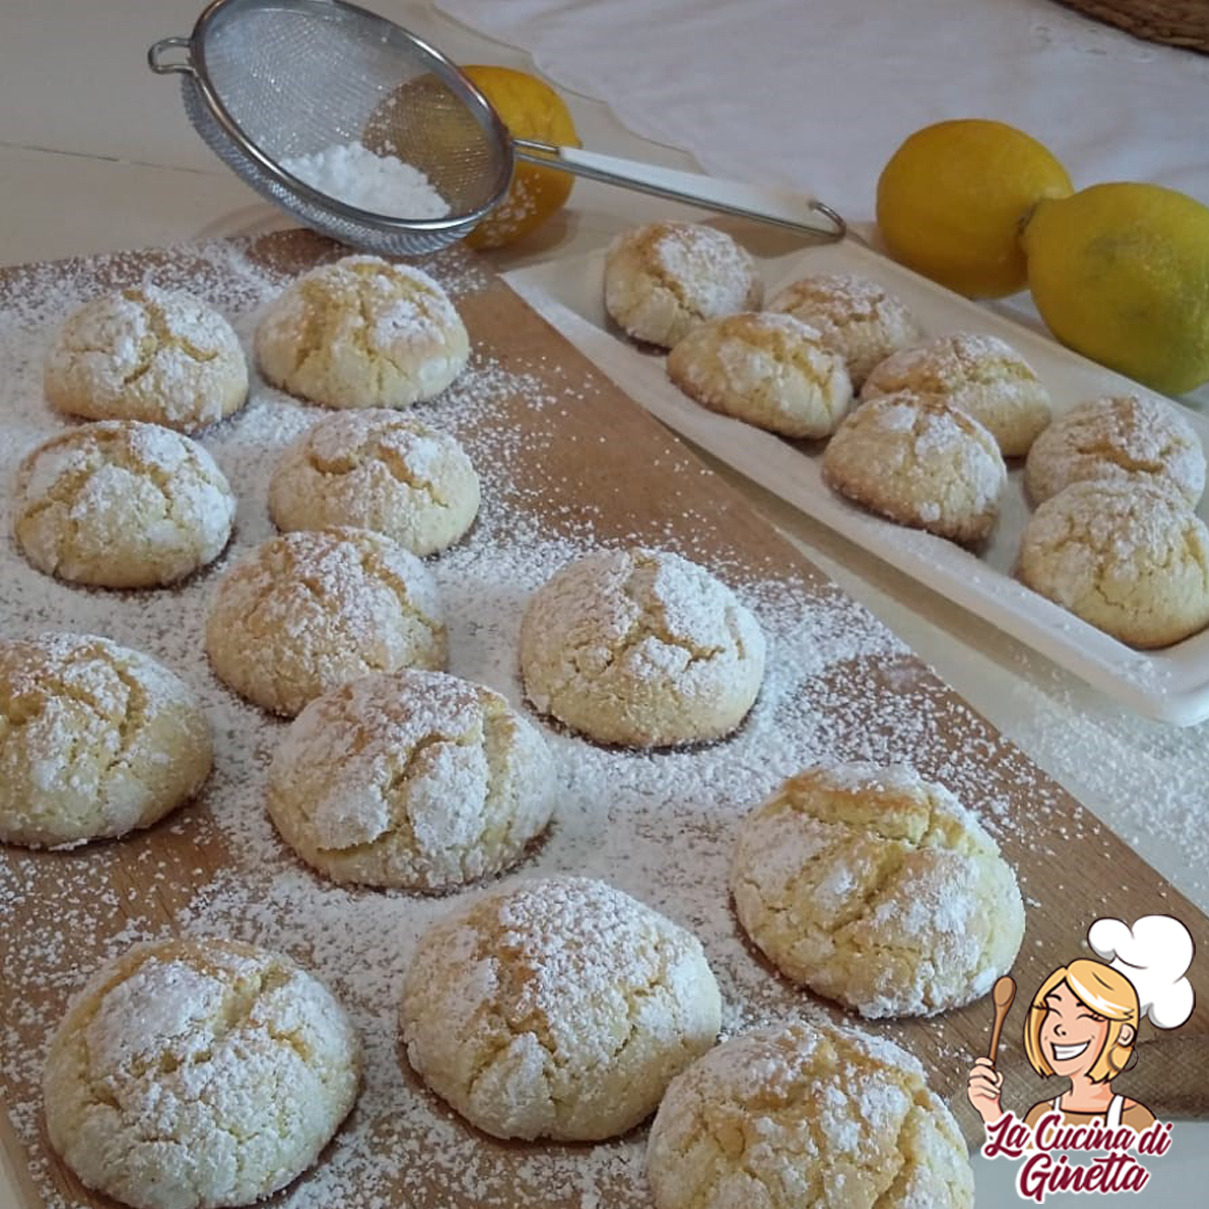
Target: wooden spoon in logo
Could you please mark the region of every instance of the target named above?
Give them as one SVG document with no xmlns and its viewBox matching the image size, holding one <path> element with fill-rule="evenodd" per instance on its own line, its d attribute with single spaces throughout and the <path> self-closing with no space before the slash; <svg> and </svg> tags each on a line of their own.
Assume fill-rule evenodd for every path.
<svg viewBox="0 0 1209 1209">
<path fill-rule="evenodd" d="M 995 983 L 992 992 L 995 1014 L 988 1056 L 991 1063 L 995 1064 L 1003 1026 L 1016 993 L 1016 984 L 1009 975 L 1001 976 Z"/>
</svg>

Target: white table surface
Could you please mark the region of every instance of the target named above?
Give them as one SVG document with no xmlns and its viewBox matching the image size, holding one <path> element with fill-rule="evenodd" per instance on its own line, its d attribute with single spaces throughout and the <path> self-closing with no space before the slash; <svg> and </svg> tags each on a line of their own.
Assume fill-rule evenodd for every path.
<svg viewBox="0 0 1209 1209">
<path fill-rule="evenodd" d="M 802 106 L 800 125 L 808 168 L 767 174 L 818 190 L 857 221 L 872 217 L 871 183 L 897 138 L 927 121 L 977 112 L 1037 128 L 1035 115 L 1060 110 L 1077 162 L 1071 165 L 1078 184 L 1111 176 L 1160 180 L 1209 200 L 1203 117 L 1209 61 L 1121 38 L 1042 0 L 961 0 L 959 7 L 989 13 L 998 41 L 971 52 L 959 71 L 931 76 L 907 53 L 960 57 L 951 28 L 913 50 L 909 39 L 931 19 L 951 18 L 956 0 L 901 0 L 898 5 L 752 0 L 732 8 L 753 18 L 732 82 L 737 90 L 760 68 L 759 45 L 797 40 L 804 74 L 821 65 L 813 86 L 828 103 Z M 143 60 L 149 42 L 190 29 L 200 0 L 4 0 L 0 19 L 0 264 L 271 229 L 288 224 L 216 161 L 188 126 L 172 82 L 150 75 Z M 804 552 L 882 618 L 966 698 L 1200 905 L 1209 911 L 1209 825 L 1184 805 L 1209 802 L 1209 726 L 1180 731 L 1131 717 L 1031 652 L 741 480 L 752 499 Z M 564 88 L 585 144 L 600 150 L 691 168 L 704 161 L 716 172 L 757 171 L 745 140 L 720 145 L 718 130 L 734 129 L 726 73 L 694 73 L 692 57 L 671 60 L 633 26 L 646 13 L 673 47 L 691 15 L 726 13 L 720 0 L 596 0 L 587 16 L 567 0 L 443 0 L 444 8 L 533 51 L 553 78 L 607 96 L 621 78 L 608 54 L 624 53 L 674 101 L 679 90 L 720 113 L 715 124 L 687 122 L 673 104 L 655 119 L 620 104 L 633 125 L 697 151 L 697 157 L 636 135 L 604 104 Z M 589 250 L 635 222 L 678 214 L 675 206 L 580 181 L 569 211 L 523 247 L 496 258 L 502 268 Z M 434 41 L 456 59 L 532 67 L 530 56 L 437 13 L 426 0 L 369 0 L 372 6 Z M 1175 1146 L 1135 1205 L 1200 1205 L 1209 1167 L 1209 1126 L 1178 1126 Z M 905 90 L 897 113 L 870 113 L 862 83 L 876 65 L 840 71 L 828 45 L 846 46 L 860 34 Z M 980 1207 L 1017 1204 L 1007 1166 L 976 1159 Z M 964 108 L 960 88 L 984 87 L 976 54 L 984 54 L 1005 103 L 996 110 L 994 92 Z M 0 1168 L 0 1205 L 17 1204 Z M 1060 87 L 1051 73 L 1081 67 Z"/>
</svg>

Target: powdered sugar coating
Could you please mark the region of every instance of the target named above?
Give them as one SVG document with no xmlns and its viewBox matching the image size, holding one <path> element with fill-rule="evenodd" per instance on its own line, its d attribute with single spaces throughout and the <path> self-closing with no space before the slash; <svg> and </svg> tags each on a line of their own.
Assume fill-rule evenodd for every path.
<svg viewBox="0 0 1209 1209">
<path fill-rule="evenodd" d="M 275 524 L 282 530 L 319 529 L 333 525 L 367 528 L 384 534 L 419 556 L 435 553 L 459 540 L 474 521 L 480 502 L 480 484 L 472 464 L 456 438 L 391 410 L 371 409 L 336 414 L 319 422 L 288 447 L 275 468 L 269 488 L 269 508 Z"/>
<path fill-rule="evenodd" d="M 536 593 L 527 607 L 521 633 L 521 662 L 527 696 L 537 708 L 601 742 L 654 747 L 714 739 L 730 733 L 742 722 L 759 693 L 764 674 L 765 640 L 757 621 L 728 588 L 702 568 L 674 553 L 638 548 L 594 552 L 564 568 Z"/>
<path fill-rule="evenodd" d="M 440 219 L 450 213 L 449 205 L 421 170 L 393 155 L 378 155 L 357 141 L 346 144 L 334 144 L 309 154 L 284 158 L 279 163 L 285 171 L 325 194 L 354 207 L 381 215 L 412 220 Z"/>
<path fill-rule="evenodd" d="M 297 279 L 268 307 L 256 331 L 256 351 L 259 367 L 269 382 L 302 398 L 333 408 L 406 407 L 442 393 L 465 367 L 469 356 L 469 339 L 458 312 L 444 289 L 422 269 L 408 264 L 393 264 L 375 256 L 357 255 L 314 269 Z"/>
<path fill-rule="evenodd" d="M 899 523 L 919 527 L 960 542 L 975 543 L 987 538 L 998 514 L 998 500 L 1006 481 L 1006 466 L 992 435 L 971 416 L 934 398 L 904 391 L 877 397 L 861 405 L 843 421 L 824 453 L 823 469 L 826 482 L 840 493 Z"/>
<path fill-rule="evenodd" d="M 73 1002 L 50 1044 L 44 1078 L 47 1129 L 53 1144 L 83 1183 L 138 1209 L 200 1209 L 248 1204 L 287 1185 L 316 1159 L 354 1103 L 359 1081 L 359 1046 L 349 1018 L 325 986 L 286 958 L 229 941 L 211 939 L 140 945 L 97 972 Z"/>
<path fill-rule="evenodd" d="M 703 405 L 792 438 L 822 438 L 832 433 L 852 400 L 852 388 L 841 356 L 824 346 L 817 331 L 791 315 L 762 312 L 744 312 L 698 324 L 669 352 L 666 369 L 673 382 Z"/>
<path fill-rule="evenodd" d="M 1030 450 L 1025 470 L 1025 488 L 1033 504 L 1041 504 L 1073 483 L 1101 479 L 1114 482 L 1137 480 L 1171 485 L 1194 507 L 1205 491 L 1206 459 L 1199 436 L 1173 403 L 1150 395 L 1102 398 L 1081 403 L 1057 419 Z"/>
<path fill-rule="evenodd" d="M 853 387 L 859 389 L 875 366 L 920 339 L 920 329 L 904 304 L 875 281 L 855 274 L 815 274 L 795 281 L 779 292 L 768 304 L 768 311 L 791 314 L 818 331 L 823 345 L 843 357 Z"/>
<path fill-rule="evenodd" d="M 555 770 L 541 733 L 491 690 L 443 673 L 412 671 L 367 677 L 339 687 L 312 702 L 293 723 L 275 754 L 268 787 L 268 810 L 282 836 L 306 861 L 335 881 L 426 890 L 446 889 L 497 872 L 515 862 L 550 820 L 555 788 Z"/>
<path fill-rule="evenodd" d="M 193 796 L 206 780 L 212 763 L 211 731 L 197 696 L 181 679 L 149 657 L 97 636 L 47 633 L 30 640 L 0 640 L 0 840 L 32 846 L 68 846 L 149 826 Z"/>
<path fill-rule="evenodd" d="M 75 583 L 114 588 L 140 588 L 174 584 L 215 559 L 228 544 L 237 504 L 228 482 L 206 449 L 188 438 L 161 426 L 131 421 L 106 421 L 73 428 L 45 441 L 26 456 L 18 468 L 13 487 L 12 528 L 23 553 L 37 569 Z"/>
<path fill-rule="evenodd" d="M 664 347 L 671 348 L 699 322 L 759 307 L 764 293 L 752 257 L 727 234 L 709 226 L 682 222 L 658 222 L 624 232 L 613 240 L 606 255 L 604 283 L 605 305 L 609 314 L 631 337 Z"/>
<path fill-rule="evenodd" d="M 657 1209 L 813 1209 L 839 1205 L 862 1209 L 973 1209 L 974 1181 L 962 1135 L 944 1103 L 928 1089 L 920 1064 L 896 1045 L 855 1031 L 824 1024 L 799 1023 L 747 1033 L 718 1045 L 672 1082 L 652 1126 L 646 1165 Z"/>
<path fill-rule="evenodd" d="M 409 1060 L 429 1085 L 479 1128 L 500 1137 L 596 1140 L 624 1133 L 651 1114 L 672 1077 L 713 1044 L 721 1024 L 721 996 L 697 938 L 624 893 L 591 878 L 563 877 L 527 880 L 469 901 L 439 921 L 421 938 L 405 982 L 400 1020 Z"/>
<path fill-rule="evenodd" d="M 1187 504 L 1177 489 L 1165 483 L 1127 476 L 1120 479 L 1076 482 L 1043 503 L 1030 519 L 1021 543 L 1020 574 L 1026 584 L 1091 624 L 1134 646 L 1149 648 L 1171 645 L 1209 625 L 1209 529 Z"/>
<path fill-rule="evenodd" d="M 428 569 L 405 548 L 370 530 L 340 527 L 287 534 L 265 543 L 226 574 L 215 594 L 206 625 L 206 650 L 216 673 L 227 685 L 265 709 L 288 716 L 296 715 L 309 701 L 337 685 L 375 671 L 391 671 L 410 666 L 431 669 L 443 668 L 447 659 L 446 634 L 438 589 Z"/>
<path fill-rule="evenodd" d="M 161 424 L 185 432 L 197 431 L 242 408 L 248 393 L 248 370 L 238 339 L 227 320 L 215 309 L 190 294 L 147 284 L 95 297 L 69 316 L 52 342 L 45 361 L 44 388 L 47 401 L 60 411 L 90 419 L 129 419 Z"/>
<path fill-rule="evenodd" d="M 738 917 L 754 943 L 790 978 L 869 1017 L 929 1015 L 981 998 L 1014 961 L 1024 932 L 1024 909 L 1015 876 L 989 835 L 949 791 L 904 767 L 881 768 L 862 763 L 817 767 L 792 778 L 740 825 L 729 879 Z"/>
<path fill-rule="evenodd" d="M 894 353 L 871 371 L 861 392 L 862 401 L 904 391 L 944 402 L 969 414 L 993 435 L 1004 457 L 1023 456 L 1050 422 L 1052 407 L 1049 394 L 1030 365 L 1005 340 L 986 334 L 958 333 L 937 337 L 923 344 Z"/>
</svg>

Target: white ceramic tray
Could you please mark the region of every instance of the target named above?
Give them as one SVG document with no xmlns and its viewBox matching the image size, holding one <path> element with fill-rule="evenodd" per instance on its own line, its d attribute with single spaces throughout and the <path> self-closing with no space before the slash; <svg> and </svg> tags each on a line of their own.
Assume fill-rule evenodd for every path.
<svg viewBox="0 0 1209 1209">
<path fill-rule="evenodd" d="M 806 513 L 1036 650 L 1139 713 L 1184 726 L 1209 718 L 1209 630 L 1159 652 L 1136 652 L 1026 588 L 1012 575 L 1027 514 L 1019 466 L 1012 468 L 993 539 L 978 557 L 945 540 L 871 516 L 832 492 L 821 480 L 821 455 L 758 429 L 694 404 L 666 379 L 663 357 L 630 344 L 609 325 L 602 303 L 603 251 L 506 274 L 509 284 L 631 396 L 677 432 Z M 1083 400 L 1106 394 L 1139 393 L 1143 388 L 1063 348 L 1045 336 L 945 290 L 855 242 L 812 248 L 760 262 L 768 296 L 806 272 L 841 271 L 860 273 L 882 283 L 907 303 L 928 335 L 963 330 L 999 334 L 1029 360 L 1051 392 L 1057 414 Z M 1209 419 L 1190 409 L 1187 414 L 1209 448 Z"/>
</svg>

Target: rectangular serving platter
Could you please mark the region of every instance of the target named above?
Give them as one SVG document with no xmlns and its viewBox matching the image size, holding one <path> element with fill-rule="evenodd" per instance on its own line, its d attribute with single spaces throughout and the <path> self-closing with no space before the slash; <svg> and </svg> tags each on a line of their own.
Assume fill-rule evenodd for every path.
<svg viewBox="0 0 1209 1209">
<path fill-rule="evenodd" d="M 1163 650 L 1145 652 L 1126 646 L 1028 589 L 1013 574 L 1028 513 L 1020 465 L 1011 465 L 998 523 L 988 545 L 976 555 L 951 542 L 871 515 L 830 490 L 821 478 L 822 442 L 796 443 L 696 405 L 667 379 L 662 354 L 635 346 L 608 320 L 602 298 L 604 250 L 511 272 L 505 279 L 573 343 L 649 411 L 681 435 L 799 509 L 891 565 L 1037 651 L 1140 714 L 1187 727 L 1209 718 L 1209 630 Z M 906 303 L 928 336 L 961 331 L 987 332 L 1008 341 L 1033 365 L 1052 397 L 1056 414 L 1092 397 L 1148 392 L 1135 383 L 1081 357 L 1021 323 L 950 292 L 850 238 L 841 242 L 758 259 L 768 298 L 797 277 L 818 272 L 856 273 L 881 283 Z M 1183 411 L 1209 449 L 1209 418 L 1191 407 Z M 1209 518 L 1209 504 L 1202 500 L 1199 514 Z"/>
</svg>

